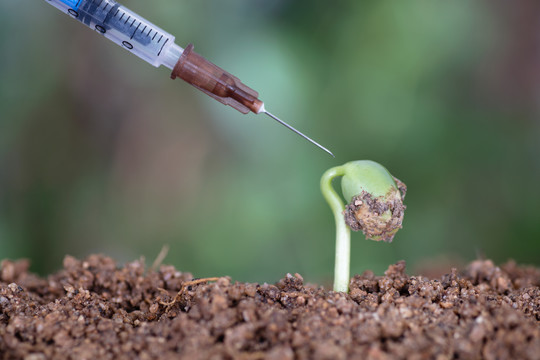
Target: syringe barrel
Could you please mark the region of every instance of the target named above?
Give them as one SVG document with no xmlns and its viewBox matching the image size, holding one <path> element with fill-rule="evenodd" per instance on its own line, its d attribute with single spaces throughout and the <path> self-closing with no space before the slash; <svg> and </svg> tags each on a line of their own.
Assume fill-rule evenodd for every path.
<svg viewBox="0 0 540 360">
<path fill-rule="evenodd" d="M 171 75 L 172 79 L 179 77 L 201 90 L 222 103 L 230 106 L 243 113 L 253 112 L 258 113 L 264 110 L 263 102 L 258 99 L 258 93 L 245 85 L 236 77 L 212 63 L 193 51 L 193 45 L 189 45 L 185 50 L 174 43 L 175 37 L 113 0 L 45 0 L 45 1 L 126 49 L 156 67 L 163 65 L 173 70 Z"/>
<path fill-rule="evenodd" d="M 44 0 L 47 2 L 124 48 L 156 67 L 164 65 L 171 69 L 173 68 L 181 54 L 183 49 L 174 43 L 175 37 L 113 0 Z"/>
</svg>

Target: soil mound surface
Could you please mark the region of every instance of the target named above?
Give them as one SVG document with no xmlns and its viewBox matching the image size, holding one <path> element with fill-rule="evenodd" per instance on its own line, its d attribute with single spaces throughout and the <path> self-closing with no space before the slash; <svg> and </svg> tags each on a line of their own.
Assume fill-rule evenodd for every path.
<svg viewBox="0 0 540 360">
<path fill-rule="evenodd" d="M 508 263 L 500 267 L 487 260 L 474 261 L 462 271 L 452 269 L 439 279 L 405 275 L 405 262 L 390 265 L 384 276 L 375 276 L 370 271 L 351 279 L 349 294 L 337 293 L 312 285 L 304 285 L 302 276 L 288 274 L 274 285 L 266 284 L 234 283 L 226 277 L 210 281 L 194 280 L 191 274 L 180 272 L 171 266 L 162 266 L 156 271 L 147 270 L 141 260 L 119 266 L 110 258 L 94 254 L 83 261 L 66 256 L 63 270 L 46 278 L 40 278 L 28 272 L 28 261 L 2 261 L 0 273 L 0 358 L 33 360 L 56 359 L 386 359 L 540 359 L 540 269 Z"/>
</svg>

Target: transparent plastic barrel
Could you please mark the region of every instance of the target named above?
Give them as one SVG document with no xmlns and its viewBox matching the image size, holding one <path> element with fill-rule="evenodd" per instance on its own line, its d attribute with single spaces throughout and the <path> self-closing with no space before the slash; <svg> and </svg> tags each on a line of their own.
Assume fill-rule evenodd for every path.
<svg viewBox="0 0 540 360">
<path fill-rule="evenodd" d="M 175 37 L 113 0 L 44 0 L 124 48 L 156 67 L 164 65 L 171 69 L 173 68 L 181 54 L 183 49 L 174 43 Z"/>
</svg>

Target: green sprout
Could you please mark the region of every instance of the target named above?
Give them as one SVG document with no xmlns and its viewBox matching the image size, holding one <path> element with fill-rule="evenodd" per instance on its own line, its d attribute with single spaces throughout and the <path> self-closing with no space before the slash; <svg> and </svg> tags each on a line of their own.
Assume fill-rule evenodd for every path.
<svg viewBox="0 0 540 360">
<path fill-rule="evenodd" d="M 405 208 L 403 201 L 406 191 L 406 185 L 395 178 L 381 165 L 375 162 L 367 160 L 349 162 L 341 166 L 334 167 L 326 171 L 321 178 L 321 190 L 335 217 L 336 229 L 336 249 L 334 279 L 334 291 L 348 292 L 350 257 L 350 228 L 354 231 L 362 230 L 368 240 L 391 242 L 395 234 L 402 226 L 403 217 Z M 341 186 L 343 195 L 349 204 L 344 205 L 342 198 L 338 195 L 332 186 L 332 180 L 338 176 L 342 176 Z"/>
</svg>

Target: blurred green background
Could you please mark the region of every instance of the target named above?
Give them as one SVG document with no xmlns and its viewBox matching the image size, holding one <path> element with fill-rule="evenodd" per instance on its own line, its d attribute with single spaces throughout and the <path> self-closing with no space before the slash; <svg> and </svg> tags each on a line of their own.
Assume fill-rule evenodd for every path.
<svg viewBox="0 0 540 360">
<path fill-rule="evenodd" d="M 319 178 L 327 168 L 352 160 L 370 159 L 381 163 L 408 185 L 404 226 L 392 244 L 365 241 L 361 234 L 353 233 L 352 274 L 371 269 L 381 274 L 389 264 L 405 258 L 411 274 L 435 266 L 446 270 L 481 256 L 499 263 L 511 258 L 520 263 L 540 265 L 540 1 L 427 1 L 219 0 L 125 0 L 123 4 L 174 35 L 179 46 L 195 43 L 195 50 L 259 91 L 268 109 L 335 152 L 336 160 L 266 117 L 241 114 L 221 104 L 179 80 L 171 81 L 167 68 L 156 69 L 42 1 L 0 0 L 0 258 L 31 258 L 32 270 L 44 274 L 60 268 L 65 254 L 83 257 L 91 253 L 105 253 L 122 262 L 144 256 L 150 264 L 165 243 L 171 247 L 165 262 L 198 276 L 229 275 L 240 281 L 275 282 L 287 272 L 300 272 L 307 281 L 328 284 L 333 275 L 334 219 L 319 190 Z"/>
</svg>

